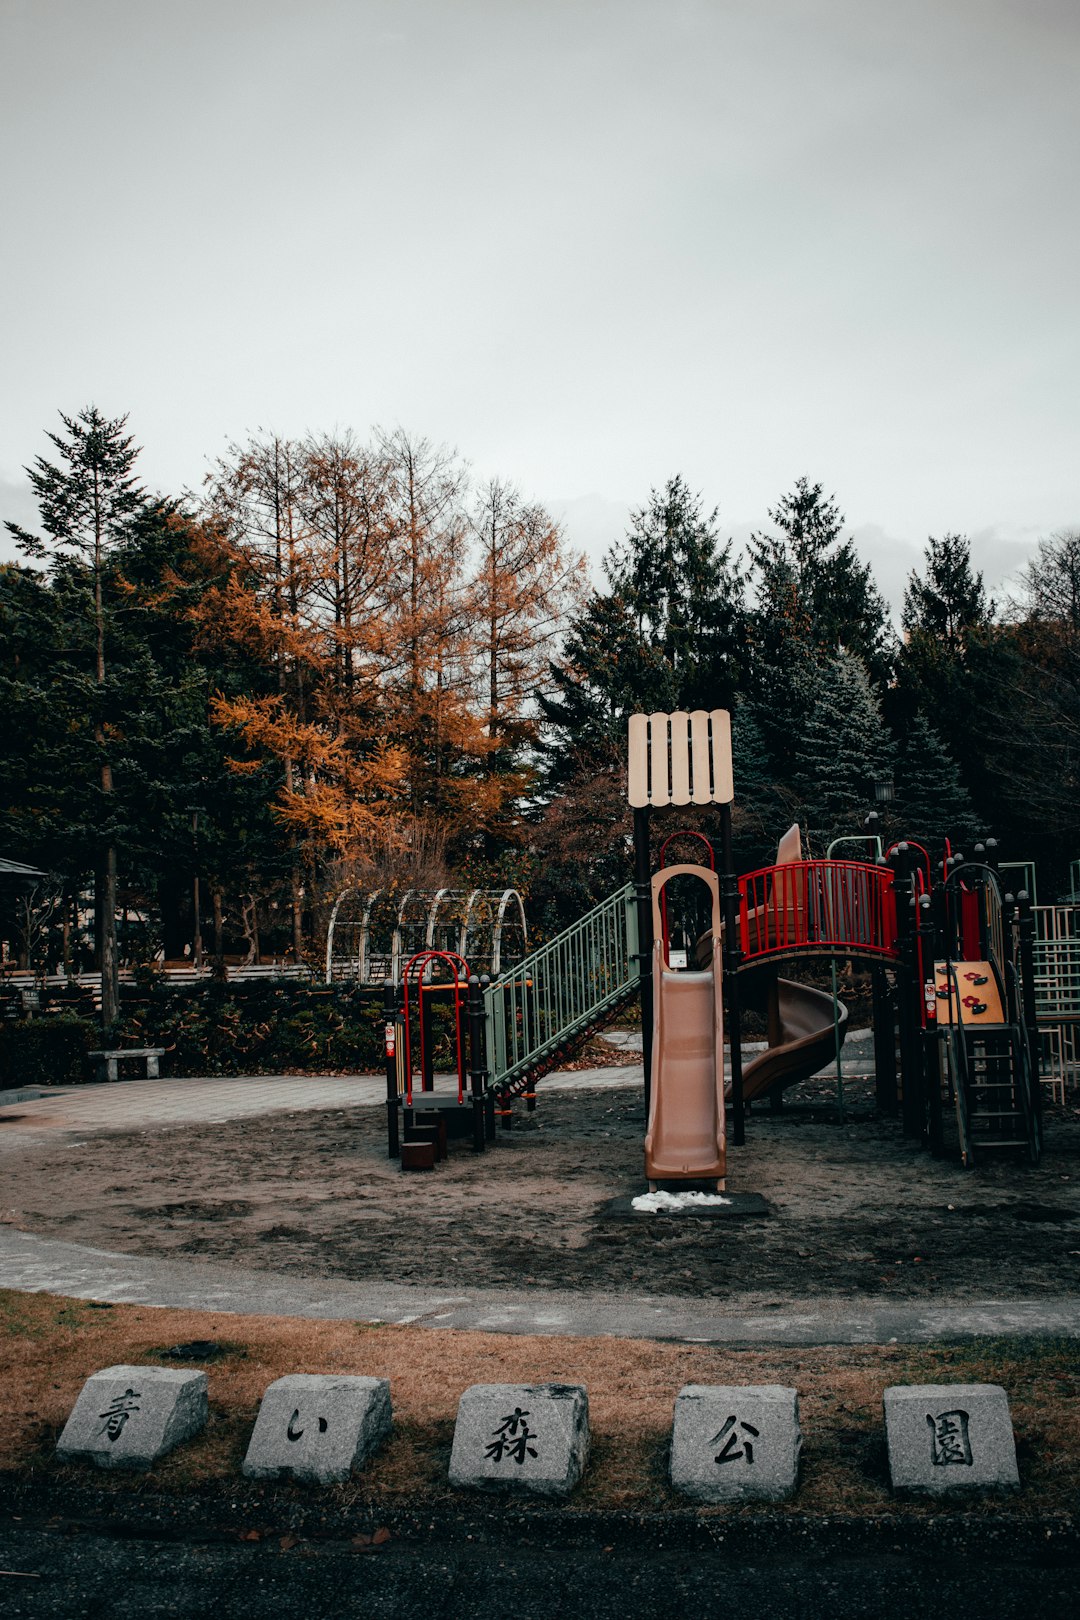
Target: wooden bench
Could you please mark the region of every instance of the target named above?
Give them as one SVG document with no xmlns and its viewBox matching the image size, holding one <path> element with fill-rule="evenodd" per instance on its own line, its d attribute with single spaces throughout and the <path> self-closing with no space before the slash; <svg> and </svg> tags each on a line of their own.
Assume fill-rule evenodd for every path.
<svg viewBox="0 0 1080 1620">
<path fill-rule="evenodd" d="M 118 1080 L 118 1066 L 120 1060 L 139 1060 L 145 1063 L 145 1074 L 147 1078 L 159 1078 L 159 1060 L 164 1054 L 165 1048 L 141 1048 L 91 1051 L 86 1054 L 95 1067 L 95 1079 L 114 1082 Z"/>
</svg>

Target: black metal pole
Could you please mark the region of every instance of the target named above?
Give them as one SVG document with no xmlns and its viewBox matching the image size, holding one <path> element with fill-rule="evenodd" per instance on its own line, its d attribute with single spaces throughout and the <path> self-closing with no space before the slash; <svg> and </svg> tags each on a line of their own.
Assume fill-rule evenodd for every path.
<svg viewBox="0 0 1080 1620">
<path fill-rule="evenodd" d="M 920 1006 L 920 1037 L 923 1091 L 925 1102 L 925 1127 L 927 1144 L 935 1155 L 940 1155 L 943 1150 L 942 1100 L 936 1024 L 936 976 L 934 969 L 934 928 L 930 895 L 924 894 L 919 897 L 917 909 L 917 936 L 921 947 L 915 959 L 923 970 L 916 990 Z M 931 1007 L 934 1013 L 933 1019 L 928 1015 Z M 927 1001 L 928 997 L 935 997 L 932 1003 Z"/>
<path fill-rule="evenodd" d="M 384 983 L 384 1048 L 386 1061 L 388 1150 L 388 1157 L 397 1159 L 400 1155 L 399 1124 L 399 1102 L 397 1078 L 398 1066 L 397 1045 L 401 1031 L 398 1015 L 399 1002 L 397 983 L 389 977 Z"/>
<path fill-rule="evenodd" d="M 1025 1022 L 1022 994 L 1019 982 L 1018 922 L 1016 900 L 1012 892 L 1005 892 L 1002 897 L 1002 925 L 1007 959 L 1017 968 L 1017 975 L 1006 975 L 1006 1009 L 1008 1021 L 1015 1024 Z"/>
<path fill-rule="evenodd" d="M 644 1100 L 646 1119 L 650 1109 L 653 1032 L 653 999 L 652 966 L 653 944 L 651 882 L 651 859 L 649 821 L 649 806 L 633 809 L 634 844 L 634 877 L 637 906 L 640 977 L 640 998 L 644 1079 Z"/>
<path fill-rule="evenodd" d="M 893 1000 L 890 994 L 886 972 L 883 967 L 875 965 L 871 973 L 873 1034 L 874 1038 L 876 1107 L 879 1113 L 895 1118 L 897 1108 L 896 1035 Z"/>
<path fill-rule="evenodd" d="M 738 930 L 738 881 L 734 866 L 731 805 L 721 805 L 721 867 L 720 882 L 724 940 L 722 956 L 724 997 L 731 1068 L 731 1102 L 732 1146 L 743 1146 L 745 1139 L 745 1114 L 741 1052 L 741 1010 L 738 975 L 741 954 Z"/>
<path fill-rule="evenodd" d="M 900 1058 L 902 1091 L 901 1110 L 904 1136 L 922 1137 L 922 1107 L 920 1022 L 916 998 L 922 987 L 916 987 L 914 898 L 909 847 L 901 842 L 894 854 L 897 929 L 900 960 L 897 971 Z"/>
<path fill-rule="evenodd" d="M 486 1066 L 483 994 L 478 976 L 474 974 L 469 977 L 467 1006 L 469 1033 L 470 1084 L 473 1110 L 473 1148 L 476 1153 L 484 1152 L 486 1135 L 485 1124 L 485 1095 L 487 1071 Z"/>
</svg>

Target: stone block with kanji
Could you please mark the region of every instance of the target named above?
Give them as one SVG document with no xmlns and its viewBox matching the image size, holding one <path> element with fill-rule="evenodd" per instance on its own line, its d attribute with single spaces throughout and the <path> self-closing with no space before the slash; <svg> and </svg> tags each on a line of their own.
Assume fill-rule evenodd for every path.
<svg viewBox="0 0 1080 1620">
<path fill-rule="evenodd" d="M 207 1376 L 201 1371 L 127 1365 L 117 1365 L 95 1373 L 85 1383 L 57 1444 L 57 1456 L 64 1460 L 85 1458 L 106 1469 L 147 1469 L 161 1457 L 205 1428 L 208 1413 Z"/>
<path fill-rule="evenodd" d="M 384 1379 L 354 1375 L 320 1375 L 298 1374 L 279 1378 L 266 1389 L 241 1471 L 253 1478 L 291 1477 L 312 1485 L 345 1482 L 389 1436 L 392 1418 L 389 1382 Z"/>
<path fill-rule="evenodd" d="M 778 1385 L 727 1386 L 685 1385 L 675 1400 L 670 1467 L 671 1484 L 676 1491 L 697 1501 L 709 1503 L 733 1503 L 755 1500 L 780 1501 L 792 1495 L 796 1489 L 801 1443 L 797 1391 Z"/>
<path fill-rule="evenodd" d="M 453 1486 L 499 1491 L 505 1490 L 556 1497 L 567 1497 L 582 1477 L 589 1449 L 588 1397 L 584 1386 L 548 1383 L 527 1385 L 479 1384 L 466 1389 L 459 1402 L 448 1478 Z"/>
<path fill-rule="evenodd" d="M 893 1490 L 941 1497 L 955 1492 L 1019 1487 L 1019 1479 L 1013 1434 L 1006 1391 L 999 1386 L 983 1384 L 889 1386 L 884 1393 L 884 1411 L 890 1475 Z"/>
</svg>

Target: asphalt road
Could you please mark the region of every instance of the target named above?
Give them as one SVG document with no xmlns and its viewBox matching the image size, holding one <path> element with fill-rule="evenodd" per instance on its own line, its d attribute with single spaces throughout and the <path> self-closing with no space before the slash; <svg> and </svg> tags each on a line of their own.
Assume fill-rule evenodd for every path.
<svg viewBox="0 0 1080 1620">
<path fill-rule="evenodd" d="M 0 1612 L 7 1617 L 130 1620 L 182 1617 L 186 1620 L 275 1620 L 296 1615 L 311 1620 L 362 1616 L 366 1620 L 504 1620 L 638 1620 L 687 1620 L 687 1616 L 737 1613 L 740 1620 L 910 1620 L 911 1614 L 962 1615 L 983 1620 L 1031 1620 L 1075 1614 L 1080 1569 L 1074 1555 L 1063 1563 L 1027 1550 L 1017 1557 L 964 1554 L 962 1547 L 855 1551 L 849 1556 L 790 1540 L 772 1555 L 760 1549 L 748 1557 L 718 1549 L 665 1548 L 662 1544 L 559 1546 L 510 1538 L 503 1543 L 398 1542 L 364 1551 L 344 1542 L 179 1543 L 85 1530 L 59 1530 L 8 1523 L 0 1531 Z"/>
</svg>

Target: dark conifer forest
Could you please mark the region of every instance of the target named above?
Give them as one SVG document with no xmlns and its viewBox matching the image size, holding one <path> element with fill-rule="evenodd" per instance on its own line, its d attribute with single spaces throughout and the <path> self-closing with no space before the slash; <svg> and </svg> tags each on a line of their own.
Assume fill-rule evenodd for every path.
<svg viewBox="0 0 1080 1620">
<path fill-rule="evenodd" d="M 742 553 L 724 538 L 720 517 L 676 474 L 647 492 L 593 581 L 549 513 L 506 480 L 477 484 L 458 455 L 404 431 L 286 440 L 265 434 L 231 447 L 197 493 L 153 493 L 139 482 L 138 445 L 125 424 L 91 408 L 61 420 L 49 453 L 29 469 L 40 515 L 32 531 L 9 524 L 23 559 L 0 567 L 0 696 L 6 741 L 0 765 L 0 853 L 44 872 L 32 906 L 8 922 L 13 957 L 42 968 L 98 964 L 115 915 L 120 963 L 254 950 L 318 962 L 330 900 L 346 886 L 516 885 L 526 894 L 534 927 L 548 932 L 629 875 L 624 738 L 632 711 L 728 707 L 733 714 L 736 855 L 743 870 L 767 861 L 780 831 L 797 819 L 815 855 L 877 810 L 886 837 L 913 836 L 936 853 L 992 833 L 1006 858 L 1038 862 L 1041 899 L 1063 891 L 1080 845 L 1080 529 L 1045 537 L 1008 600 L 990 601 L 963 534 L 929 536 L 897 625 L 846 531 L 839 498 L 806 476 L 781 493 Z"/>
</svg>

